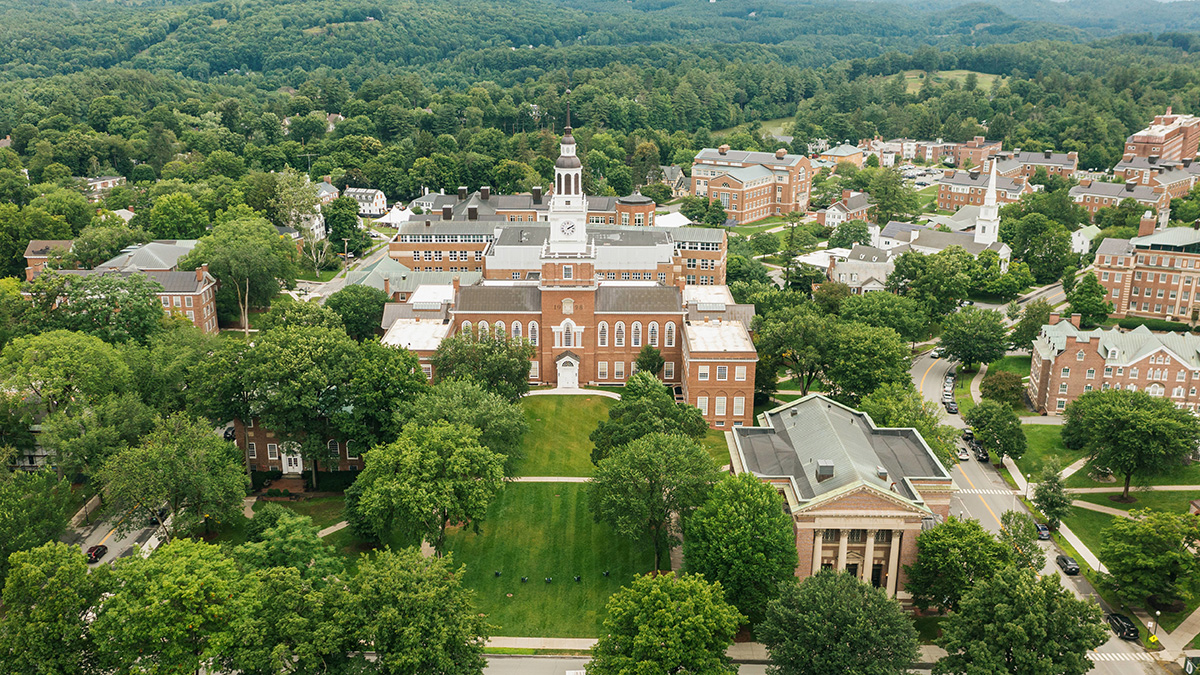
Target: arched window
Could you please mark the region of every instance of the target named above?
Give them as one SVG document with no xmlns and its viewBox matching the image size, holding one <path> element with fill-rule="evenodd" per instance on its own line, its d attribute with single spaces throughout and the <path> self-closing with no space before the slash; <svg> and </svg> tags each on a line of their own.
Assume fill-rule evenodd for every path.
<svg viewBox="0 0 1200 675">
<path fill-rule="evenodd" d="M 1151 396 L 1155 397 L 1159 397 L 1163 396 L 1164 392 L 1164 388 L 1159 384 L 1155 383 L 1147 387 L 1146 392 Z"/>
<path fill-rule="evenodd" d="M 331 455 L 336 456 L 339 452 L 339 442 L 331 438 L 327 443 L 327 449 Z"/>
<path fill-rule="evenodd" d="M 494 335 L 498 338 L 503 338 L 506 334 L 504 321 L 499 321 L 494 324 L 493 331 Z"/>
<path fill-rule="evenodd" d="M 617 322 L 615 329 L 615 338 L 614 347 L 625 347 L 625 326 L 623 322 Z"/>
<path fill-rule="evenodd" d="M 560 194 L 563 192 L 562 178 L 562 174 L 556 175 L 556 192 Z"/>
<path fill-rule="evenodd" d="M 641 346 L 642 332 L 642 326 L 640 322 L 635 322 L 632 324 L 631 339 L 631 346 L 636 348 Z"/>
<path fill-rule="evenodd" d="M 667 322 L 665 329 L 665 347 L 675 347 L 675 324 L 672 322 Z"/>
<path fill-rule="evenodd" d="M 580 194 L 580 174 L 576 174 L 574 178 L 574 189 L 573 194 Z"/>
<path fill-rule="evenodd" d="M 659 343 L 659 327 L 657 322 L 651 322 L 648 327 L 648 343 L 653 347 L 658 347 Z"/>
<path fill-rule="evenodd" d="M 488 337 L 489 333 L 489 324 L 485 321 L 481 321 L 478 325 L 478 338 L 484 339 Z"/>
<path fill-rule="evenodd" d="M 605 322 L 601 322 L 598 327 L 598 346 L 603 347 L 608 347 L 608 324 Z"/>
<path fill-rule="evenodd" d="M 561 326 L 561 334 L 562 346 L 567 347 L 574 347 L 574 339 L 575 325 L 569 320 L 565 320 Z"/>
<path fill-rule="evenodd" d="M 535 321 L 531 321 L 529 324 L 529 335 L 530 343 L 534 346 L 538 346 L 539 342 L 539 338 L 538 323 Z"/>
<path fill-rule="evenodd" d="M 522 324 L 518 321 L 514 321 L 512 325 L 512 337 L 519 340 L 522 336 Z"/>
<path fill-rule="evenodd" d="M 350 460 L 355 460 L 359 459 L 359 456 L 355 450 L 352 450 L 352 441 L 347 441 L 345 445 L 346 449 L 346 458 Z"/>
<path fill-rule="evenodd" d="M 461 332 L 466 333 L 472 333 L 472 322 L 468 321 L 463 321 L 461 327 Z"/>
</svg>

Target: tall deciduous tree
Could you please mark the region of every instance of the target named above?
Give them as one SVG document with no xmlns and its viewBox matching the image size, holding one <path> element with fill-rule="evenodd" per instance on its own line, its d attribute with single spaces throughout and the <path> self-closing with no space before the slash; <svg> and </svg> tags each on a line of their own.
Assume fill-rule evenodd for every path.
<svg viewBox="0 0 1200 675">
<path fill-rule="evenodd" d="M 438 379 L 473 379 L 488 389 L 515 403 L 529 390 L 530 362 L 536 351 L 527 341 L 509 338 L 502 335 L 476 335 L 468 331 L 442 341 L 431 360 Z"/>
<path fill-rule="evenodd" d="M 1024 392 L 1024 387 L 1021 377 L 1015 373 L 1007 371 L 987 372 L 981 384 L 981 395 L 985 398 L 1009 405 L 1016 408 L 1022 405 Z"/>
<path fill-rule="evenodd" d="M 72 237 L 72 228 L 65 218 L 52 215 L 37 207 L 20 208 L 14 204 L 0 204 L 0 276 L 24 278 L 26 263 L 24 255 L 27 246 L 31 240 L 66 240 Z"/>
<path fill-rule="evenodd" d="M 872 673 L 876 675 L 901 675 L 908 672 L 918 657 L 917 632 L 912 621 L 897 601 L 887 596 L 886 592 L 864 583 L 852 575 L 830 570 L 824 570 L 798 583 L 786 583 L 781 586 L 779 597 L 769 604 L 765 621 L 756 629 L 756 635 L 767 647 L 776 672 L 780 675 L 839 675 L 843 673 Z"/>
<path fill-rule="evenodd" d="M 194 249 L 178 263 L 181 270 L 193 270 L 203 264 L 209 264 L 209 270 L 222 284 L 221 293 L 230 293 L 236 300 L 244 330 L 248 331 L 248 308 L 266 306 L 279 291 L 281 284 L 290 285 L 294 282 L 297 266 L 297 253 L 294 245 L 280 236 L 267 221 L 260 219 L 230 221 L 216 225 L 208 236 L 201 238 Z"/>
<path fill-rule="evenodd" d="M 1152 397 L 1145 392 L 1115 389 L 1087 392 L 1067 406 L 1062 436 L 1067 447 L 1082 447 L 1095 465 L 1105 467 L 1125 478 L 1122 499 L 1130 502 L 1129 491 L 1133 477 L 1153 474 L 1181 464 L 1200 443 L 1200 421 L 1186 409 L 1177 409 L 1169 399 Z"/>
<path fill-rule="evenodd" d="M 1004 512 L 1001 516 L 1001 529 L 998 535 L 1000 542 L 1007 547 L 1013 563 L 1019 567 L 1040 572 L 1045 565 L 1045 552 L 1038 544 L 1038 531 L 1035 521 L 1027 513 L 1010 510 Z"/>
<path fill-rule="evenodd" d="M 1081 323 L 1090 326 L 1097 325 L 1103 322 L 1114 310 L 1113 303 L 1108 300 L 1105 288 L 1098 281 L 1094 273 L 1084 275 L 1070 292 L 1067 298 L 1071 313 L 1077 313 L 1081 315 Z"/>
<path fill-rule="evenodd" d="M 870 181 L 867 190 L 872 200 L 871 216 L 874 221 L 882 226 L 893 220 L 908 220 L 910 216 L 919 212 L 920 200 L 917 193 L 905 183 L 903 176 L 894 167 L 876 171 Z"/>
<path fill-rule="evenodd" d="M 457 523 L 470 524 L 477 528 L 496 494 L 502 488 L 504 457 L 480 445 L 478 431 L 471 427 L 438 421 L 429 426 L 407 425 L 396 442 L 374 448 L 365 457 L 365 465 L 346 500 L 353 507 L 356 529 L 365 530 L 377 540 L 384 541 L 395 531 L 427 540 L 439 555 L 444 551 L 446 526 Z"/>
<path fill-rule="evenodd" d="M 896 257 L 894 271 L 887 277 L 887 290 L 913 299 L 922 304 L 931 319 L 938 319 L 954 311 L 960 300 L 966 297 L 970 286 L 969 268 L 963 266 L 959 254 L 964 253 L 960 247 L 951 247 L 933 255 L 926 255 L 912 250 Z"/>
<path fill-rule="evenodd" d="M 13 339 L 0 354 L 0 376 L 9 390 L 33 396 L 44 411 L 51 413 L 79 400 L 95 400 L 111 394 L 127 391 L 131 386 L 131 373 L 118 353 L 112 346 L 93 336 L 65 330 L 55 330 L 50 332 Z"/>
<path fill-rule="evenodd" d="M 960 431 L 952 426 L 940 424 L 940 410 L 938 405 L 922 397 L 911 381 L 882 385 L 860 402 L 858 409 L 870 415 L 876 425 L 884 427 L 914 427 L 934 452 L 945 468 L 951 468 L 957 463 L 956 442 Z"/>
<path fill-rule="evenodd" d="M 415 547 L 399 551 L 388 550 L 360 563 L 358 573 L 352 577 L 348 611 L 359 622 L 359 639 L 372 646 L 377 660 L 364 671 L 396 675 L 421 675 L 425 673 L 442 673 L 446 675 L 480 675 L 486 665 L 483 654 L 490 627 L 474 605 L 474 593 L 462 583 L 463 568 L 454 568 L 452 558 L 424 558 Z"/>
<path fill-rule="evenodd" d="M 856 219 L 843 222 L 837 226 L 828 241 L 828 248 L 851 248 L 857 244 L 870 244 L 869 224 L 865 221 Z"/>
<path fill-rule="evenodd" d="M 479 431 L 479 442 L 485 447 L 506 457 L 506 472 L 510 475 L 521 455 L 521 442 L 529 426 L 523 410 L 518 404 L 514 404 L 497 394 L 488 391 L 476 382 L 468 380 L 443 380 L 423 394 L 413 399 L 396 415 L 406 421 L 422 425 L 430 425 L 439 420 L 473 427 Z"/>
<path fill-rule="evenodd" d="M 1101 544 L 1097 552 L 1109 571 L 1105 580 L 1120 596 L 1131 602 L 1143 603 L 1149 600 L 1165 604 L 1180 599 L 1190 599 L 1193 579 L 1200 570 L 1200 561 L 1193 552 L 1200 541 L 1200 519 L 1194 514 L 1179 514 L 1146 509 L 1130 512 L 1131 518 L 1115 518 L 1101 533 Z"/>
<path fill-rule="evenodd" d="M 1019 418 L 1014 410 L 1008 405 L 988 399 L 964 413 L 964 419 L 974 431 L 977 440 L 985 449 L 994 454 L 997 464 L 1001 463 L 1005 456 L 1018 459 L 1023 456 L 1026 449 L 1026 437 Z"/>
<path fill-rule="evenodd" d="M 150 213 L 150 230 L 157 239 L 198 239 L 203 236 L 209 225 L 208 215 L 189 193 L 179 192 L 160 197 L 156 199 Z"/>
<path fill-rule="evenodd" d="M 288 512 L 280 515 L 273 526 L 258 533 L 254 540 L 237 546 L 233 551 L 233 556 L 244 565 L 264 570 L 275 567 L 286 567 L 298 570 L 303 578 L 316 587 L 322 587 L 328 580 L 342 571 L 342 564 L 331 546 L 318 536 L 318 530 L 308 516 Z"/>
<path fill-rule="evenodd" d="M 973 307 L 966 307 L 958 312 L 951 314 L 944 319 L 941 345 L 949 354 L 965 364 L 989 363 L 1004 356 L 1008 342 L 1007 333 L 1002 314 L 994 310 L 985 310 Z"/>
<path fill-rule="evenodd" d="M 721 586 L 697 576 L 678 577 L 670 573 L 664 575 L 636 577 L 630 586 L 622 588 L 609 599 L 601 636 L 594 648 L 587 670 L 590 675 L 623 675 L 629 673 L 704 673 L 710 675 L 734 674 L 738 670 L 726 654 L 739 624 L 745 619 L 724 598 Z"/>
<path fill-rule="evenodd" d="M 1043 467 L 1038 481 L 1033 490 L 1033 501 L 1038 510 L 1046 517 L 1048 528 L 1057 529 L 1062 520 L 1071 513 L 1072 505 L 1072 498 L 1066 493 L 1064 484 L 1057 461 L 1051 459 Z"/>
<path fill-rule="evenodd" d="M 698 444 L 688 438 L 654 432 L 616 449 L 606 458 L 599 462 L 590 484 L 590 506 L 596 521 L 609 523 L 619 535 L 635 539 L 649 539 L 655 551 L 655 569 L 659 568 L 664 555 L 677 545 L 675 518 L 683 520 L 704 502 L 717 475 L 713 461 Z"/>
<path fill-rule="evenodd" d="M 1032 343 L 1040 333 L 1043 326 L 1049 323 L 1051 308 L 1048 302 L 1041 297 L 1026 304 L 1018 322 L 1013 327 L 1010 336 L 1010 344 L 1012 349 L 1031 351 Z"/>
<path fill-rule="evenodd" d="M 72 276 L 68 278 L 61 304 L 56 308 L 57 324 L 64 328 L 96 336 L 110 343 L 134 342 L 144 344 L 163 327 L 163 308 L 157 294 L 163 291 L 161 283 L 142 274 L 137 273 L 127 276 L 116 274 L 98 274 L 80 277 Z"/>
<path fill-rule="evenodd" d="M 108 459 L 100 471 L 101 482 L 105 485 L 108 503 L 118 512 L 127 514 L 117 529 L 125 531 L 156 525 L 158 509 L 165 505 L 170 515 L 169 532 L 172 538 L 189 532 L 201 524 L 228 523 L 239 517 L 248 481 L 243 471 L 241 451 L 215 434 L 207 422 L 190 418 L 183 414 L 175 414 L 160 421 L 139 445 L 122 450 Z"/>
<path fill-rule="evenodd" d="M 728 600 L 747 616 L 750 623 L 757 624 L 763 618 L 767 603 L 778 594 L 780 583 L 793 578 L 798 563 L 791 518 L 785 510 L 783 501 L 774 487 L 749 472 L 735 476 L 728 476 L 714 486 L 708 501 L 689 518 L 686 524 L 686 537 L 683 546 L 687 572 L 703 575 L 706 580 L 721 582 Z"/>
<path fill-rule="evenodd" d="M 322 210 L 327 230 L 327 237 L 334 247 L 335 252 L 348 252 L 358 256 L 370 246 L 370 236 L 365 229 L 358 226 L 358 203 L 353 197 L 343 196 L 323 205 Z"/>
<path fill-rule="evenodd" d="M 836 397 L 848 403 L 855 404 L 884 384 L 909 381 L 910 352 L 907 345 L 893 329 L 879 328 L 853 322 L 843 322 L 838 324 L 832 337 L 828 364 L 825 369 L 825 377 Z"/>
<path fill-rule="evenodd" d="M 911 298 L 887 293 L 877 293 L 873 292 L 850 296 L 841 303 L 839 315 L 844 321 L 855 321 L 872 326 L 891 328 L 907 341 L 914 342 L 923 337 L 928 331 L 928 319 L 923 307 Z"/>
<path fill-rule="evenodd" d="M 59 479 L 51 472 L 31 472 L 17 471 L 9 473 L 0 467 L 0 581 L 7 573 L 11 553 L 34 547 L 56 539 L 65 531 L 71 515 L 71 492 L 69 483 Z M 7 465 L 11 458 L 0 447 L 0 464 Z"/>
<path fill-rule="evenodd" d="M 647 344 L 642 347 L 635 361 L 635 365 L 638 372 L 646 372 L 657 377 L 663 369 L 665 362 L 660 351 L 651 345 Z"/>
<path fill-rule="evenodd" d="M 974 520 L 961 520 L 952 516 L 945 522 L 931 529 L 921 532 L 916 541 L 918 553 L 916 564 L 904 567 L 909 578 L 906 587 L 918 608 L 925 609 L 932 606 L 943 612 L 958 609 L 961 599 L 976 584 L 993 576 L 1008 560 L 1008 550 Z"/>
<path fill-rule="evenodd" d="M 330 296 L 326 301 L 325 306 L 340 316 L 347 332 L 351 337 L 361 342 L 375 335 L 380 328 L 384 307 L 390 297 L 381 290 L 364 285 L 357 284 L 346 287 Z"/>
<path fill-rule="evenodd" d="M 244 573 L 217 546 L 187 539 L 178 539 L 165 544 L 149 557 L 134 556 L 123 558 L 116 564 L 111 592 L 99 606 L 91 631 L 101 667 L 107 672 L 119 672 L 134 664 L 145 672 L 197 672 L 203 667 L 210 667 L 219 654 L 216 648 L 222 641 L 221 634 L 229 630 L 233 612 L 245 584 Z"/>
<path fill-rule="evenodd" d="M 983 579 L 965 595 L 959 608 L 942 625 L 943 635 L 937 642 L 949 653 L 934 665 L 935 675 L 1032 672 L 1083 675 L 1094 667 L 1086 653 L 1107 641 L 1108 633 L 1101 622 L 1101 608 L 1091 599 L 1078 599 L 1061 586 L 1058 575 L 1037 576 L 1035 571 L 1010 566 L 1002 569 L 996 574 Z"/>
<path fill-rule="evenodd" d="M 708 426 L 698 408 L 685 403 L 676 402 L 669 389 L 653 375 L 647 372 L 639 372 L 628 379 L 621 400 L 610 407 L 608 419 L 601 421 L 589 437 L 593 444 L 591 457 L 594 464 L 609 456 L 618 448 L 635 440 L 653 433 L 664 433 L 682 436 L 698 441 L 707 433 Z"/>
<path fill-rule="evenodd" d="M 90 574 L 84 556 L 78 548 L 59 542 L 50 542 L 5 556 L 6 563 L 11 566 L 3 588 L 4 614 L 0 616 L 0 669 L 7 673 L 82 675 L 91 671 L 93 648 L 88 630 L 87 619 L 106 584 L 104 573 Z"/>
<path fill-rule="evenodd" d="M 835 320 L 821 313 L 811 303 L 780 308 L 760 321 L 756 332 L 756 340 L 759 351 L 779 356 L 779 365 L 794 376 L 804 395 L 824 372 L 835 335 Z"/>
</svg>

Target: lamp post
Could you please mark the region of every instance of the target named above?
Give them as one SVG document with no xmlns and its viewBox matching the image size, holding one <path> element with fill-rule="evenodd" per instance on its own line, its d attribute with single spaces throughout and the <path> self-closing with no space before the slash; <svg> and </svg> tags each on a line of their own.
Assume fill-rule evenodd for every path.
<svg viewBox="0 0 1200 675">
<path fill-rule="evenodd" d="M 1032 473 L 1027 473 L 1026 476 L 1027 480 L 1026 484 L 1025 495 L 1027 501 L 1029 497 L 1029 489 L 1032 477 Z"/>
<path fill-rule="evenodd" d="M 347 276 L 349 268 L 348 249 L 348 238 L 342 238 L 344 243 L 344 254 L 343 252 L 344 269 L 343 276 Z"/>
<path fill-rule="evenodd" d="M 1152 629 L 1152 635 L 1155 639 L 1159 622 L 1159 619 L 1161 615 L 1161 611 L 1157 609 L 1155 613 L 1156 619 L 1154 625 Z"/>
</svg>

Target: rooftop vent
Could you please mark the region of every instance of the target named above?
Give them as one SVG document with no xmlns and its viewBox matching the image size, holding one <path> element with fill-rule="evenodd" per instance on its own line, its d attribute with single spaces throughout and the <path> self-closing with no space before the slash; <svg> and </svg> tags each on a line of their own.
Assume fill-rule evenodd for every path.
<svg viewBox="0 0 1200 675">
<path fill-rule="evenodd" d="M 819 482 L 832 478 L 834 475 L 834 464 L 832 460 L 817 460 L 816 480 Z"/>
<path fill-rule="evenodd" d="M 887 480 L 888 472 L 886 468 L 878 464 L 876 468 L 877 477 L 882 480 Z"/>
</svg>

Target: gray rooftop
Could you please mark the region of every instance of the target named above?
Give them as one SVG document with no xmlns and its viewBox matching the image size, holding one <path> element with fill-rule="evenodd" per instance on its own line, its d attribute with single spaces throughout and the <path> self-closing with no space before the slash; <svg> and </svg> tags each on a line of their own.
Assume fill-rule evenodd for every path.
<svg viewBox="0 0 1200 675">
<path fill-rule="evenodd" d="M 758 152 L 752 151 L 730 150 L 722 155 L 717 148 L 705 148 L 697 153 L 694 163 L 702 163 L 709 164 L 714 162 L 753 163 L 775 166 L 783 166 L 788 167 L 797 165 L 803 157 L 801 155 L 785 154 L 782 159 L 778 159 L 773 152 Z"/>
<path fill-rule="evenodd" d="M 674 286 L 629 286 L 610 284 L 601 284 L 596 293 L 596 313 L 621 312 L 660 313 L 682 313 L 682 299 L 679 289 Z"/>
<path fill-rule="evenodd" d="M 1177 250 L 1200 244 L 1200 231 L 1189 227 L 1170 227 L 1157 230 L 1146 236 L 1135 237 L 1129 241 L 1136 248 L 1158 250 Z"/>
<path fill-rule="evenodd" d="M 1068 153 L 1058 153 L 1052 152 L 1048 154 L 1044 152 L 1024 151 L 1016 154 L 1015 158 L 1022 164 L 1047 165 L 1060 166 L 1066 168 L 1074 169 L 1077 165 L 1077 160 L 1070 157 Z"/>
<path fill-rule="evenodd" d="M 1110 183 L 1093 181 L 1089 186 L 1077 185 L 1070 188 L 1069 195 L 1072 197 L 1089 195 L 1121 199 L 1128 198 L 1133 198 L 1140 201 L 1157 201 L 1158 197 L 1151 186 L 1145 185 L 1137 185 L 1122 183 Z"/>
<path fill-rule="evenodd" d="M 203 280 L 197 280 L 196 271 L 133 271 L 108 269 L 110 270 L 57 270 L 60 275 L 83 277 L 97 275 L 118 275 L 125 277 L 135 274 L 140 274 L 160 284 L 163 289 L 160 293 L 196 293 L 200 291 L 206 286 L 215 282 L 215 278 L 205 272 Z"/>
<path fill-rule="evenodd" d="M 191 252 L 196 246 L 196 240 L 156 240 L 145 244 L 128 247 L 115 257 L 97 266 L 96 269 L 114 269 L 127 271 L 144 270 L 170 270 L 177 266 L 179 259 Z"/>
<path fill-rule="evenodd" d="M 1055 324 L 1043 325 L 1041 333 L 1033 342 L 1033 349 L 1041 358 L 1052 359 L 1066 350 L 1076 348 L 1076 339 L 1082 340 L 1105 357 L 1106 364 L 1127 366 L 1161 350 L 1166 350 L 1190 370 L 1200 370 L 1200 336 L 1187 332 L 1175 332 L 1155 333 L 1143 325 L 1129 331 L 1123 331 L 1117 328 L 1085 330 L 1076 327 L 1068 321 L 1061 320 Z"/>
<path fill-rule="evenodd" d="M 949 176 L 943 175 L 937 182 L 948 185 L 981 188 L 987 188 L 989 175 L 980 172 L 973 173 L 965 171 L 956 170 Z M 996 176 L 996 189 L 1011 194 L 1022 192 L 1025 188 L 1025 183 L 1010 177 Z"/>
<path fill-rule="evenodd" d="M 860 485 L 867 485 L 883 492 L 889 492 L 924 508 L 921 497 L 909 480 L 921 478 L 950 482 L 950 477 L 915 428 L 877 428 L 869 416 L 818 394 L 809 395 L 764 413 L 760 418 L 761 427 L 736 427 L 732 430 L 736 447 L 741 454 L 744 468 L 761 477 L 788 477 L 795 484 L 798 499 L 808 501 Z M 816 476 L 818 462 L 831 462 L 833 469 L 833 476 L 819 481 Z M 887 473 L 880 477 L 880 467 Z"/>
<path fill-rule="evenodd" d="M 535 286 L 474 285 L 461 287 L 455 305 L 455 312 L 537 312 L 541 310 L 540 290 Z"/>
<path fill-rule="evenodd" d="M 1129 239 L 1117 238 L 1104 238 L 1096 250 L 1096 255 L 1129 255 L 1133 253 L 1135 249 Z"/>
</svg>

